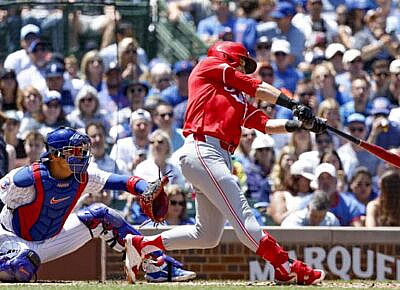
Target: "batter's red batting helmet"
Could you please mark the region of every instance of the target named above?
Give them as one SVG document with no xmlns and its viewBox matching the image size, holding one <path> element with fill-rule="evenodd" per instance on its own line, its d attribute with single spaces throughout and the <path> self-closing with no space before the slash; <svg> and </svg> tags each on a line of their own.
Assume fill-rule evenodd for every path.
<svg viewBox="0 0 400 290">
<path fill-rule="evenodd" d="M 250 57 L 249 53 L 245 47 L 241 44 L 236 42 L 226 41 L 217 42 L 210 47 L 208 51 L 208 56 L 213 56 L 224 60 L 230 65 L 236 68 L 240 65 L 240 57 L 245 61 L 245 70 L 246 74 L 253 73 L 256 69 L 257 65 L 255 61 Z"/>
</svg>

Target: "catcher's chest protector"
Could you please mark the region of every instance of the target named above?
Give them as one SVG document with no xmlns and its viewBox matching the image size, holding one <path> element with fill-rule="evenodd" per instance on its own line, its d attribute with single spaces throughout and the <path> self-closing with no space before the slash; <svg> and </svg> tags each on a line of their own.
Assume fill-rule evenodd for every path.
<svg viewBox="0 0 400 290">
<path fill-rule="evenodd" d="M 86 186 L 86 183 L 79 183 L 73 176 L 67 180 L 58 180 L 51 177 L 46 167 L 41 163 L 34 163 L 31 168 L 31 171 L 26 171 L 33 174 L 36 197 L 32 203 L 22 206 L 14 210 L 12 222 L 15 233 L 26 240 L 35 241 L 39 241 L 47 239 L 56 235 L 62 228 L 67 218 L 74 207 L 82 192 Z"/>
</svg>

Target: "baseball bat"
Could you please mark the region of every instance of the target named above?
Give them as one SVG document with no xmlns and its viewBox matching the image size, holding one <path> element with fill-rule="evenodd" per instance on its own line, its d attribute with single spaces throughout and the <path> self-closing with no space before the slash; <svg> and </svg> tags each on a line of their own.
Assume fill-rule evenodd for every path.
<svg viewBox="0 0 400 290">
<path fill-rule="evenodd" d="M 383 160 L 398 168 L 400 168 L 400 156 L 389 151 L 379 146 L 372 144 L 369 143 L 357 138 L 337 129 L 328 125 L 327 124 L 327 129 L 332 132 L 349 141 L 364 149 L 370 153 Z"/>
</svg>

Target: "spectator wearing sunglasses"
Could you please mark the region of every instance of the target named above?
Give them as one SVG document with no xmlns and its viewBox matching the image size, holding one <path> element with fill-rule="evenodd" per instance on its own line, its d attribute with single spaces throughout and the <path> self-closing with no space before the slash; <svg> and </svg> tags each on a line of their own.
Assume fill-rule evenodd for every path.
<svg viewBox="0 0 400 290">
<path fill-rule="evenodd" d="M 156 127 L 161 130 L 167 134 L 171 140 L 172 145 L 171 154 L 181 147 L 184 143 L 184 138 L 182 134 L 182 130 L 174 127 L 174 114 L 173 107 L 169 104 L 165 103 L 161 103 L 156 106 L 153 115 L 153 121 Z"/>
<path fill-rule="evenodd" d="M 146 82 L 140 81 L 129 81 L 126 85 L 124 89 L 124 95 L 127 96 L 130 106 L 131 113 L 132 112 L 140 108 L 144 109 L 145 99 L 149 91 L 149 86 Z"/>
<path fill-rule="evenodd" d="M 106 129 L 106 133 L 111 128 L 109 123 L 107 114 L 102 110 L 100 110 L 100 106 L 98 98 L 98 94 L 95 88 L 89 85 L 84 85 L 78 93 L 75 100 L 75 109 L 71 113 L 67 115 L 67 119 L 70 123 L 72 128 L 80 129 L 84 129 L 89 123 L 98 122 L 102 124 Z"/>
<path fill-rule="evenodd" d="M 305 152 L 299 155 L 299 160 L 306 160 L 311 164 L 314 169 L 317 167 L 320 162 L 320 159 L 325 151 L 332 150 L 334 145 L 333 144 L 333 139 L 332 135 L 327 131 L 315 135 L 315 143 L 314 150 Z"/>
<path fill-rule="evenodd" d="M 184 188 L 183 188 L 176 184 L 172 184 L 167 186 L 165 190 L 168 196 L 169 200 L 169 206 L 166 221 L 166 225 L 180 225 L 195 224 L 194 218 L 187 218 L 187 203 L 186 196 Z"/>
<path fill-rule="evenodd" d="M 66 126 L 70 127 L 70 123 L 66 119 L 65 114 L 62 108 L 61 98 L 61 94 L 56 91 L 48 91 L 44 98 L 42 106 L 42 116 L 40 120 L 43 125 L 38 131 L 45 137 L 48 133 L 61 126 Z"/>
<path fill-rule="evenodd" d="M 355 196 L 358 201 L 366 207 L 369 202 L 373 200 L 378 197 L 378 192 L 374 190 L 374 183 L 372 175 L 367 168 L 363 166 L 359 166 L 361 167 L 357 167 L 352 178 L 349 183 L 349 193 Z"/>
<path fill-rule="evenodd" d="M 347 177 L 351 179 L 354 174 L 356 168 L 360 166 L 364 166 L 368 168 L 369 171 L 374 177 L 377 173 L 377 169 L 381 162 L 380 160 L 366 151 L 354 144 L 349 141 L 337 149 L 338 153 L 343 163 L 343 168 Z M 355 137 L 360 139 L 365 140 L 368 132 L 367 131 L 366 120 L 365 116 L 359 113 L 354 113 L 349 116 L 347 120 L 347 127 L 349 134 Z"/>
<path fill-rule="evenodd" d="M 373 99 L 380 97 L 388 97 L 389 95 L 390 74 L 389 69 L 389 62 L 386 60 L 377 60 L 372 63 L 372 70 L 371 95 Z M 389 100 L 395 105 L 398 104 L 396 99 Z"/>
<path fill-rule="evenodd" d="M 172 155 L 172 146 L 170 136 L 160 129 L 158 129 L 150 134 L 149 139 L 149 148 L 147 158 L 135 167 L 134 174 L 149 181 L 153 181 L 157 180 L 160 176 L 167 175 L 169 178 L 169 184 L 177 184 L 180 186 L 185 187 L 186 185 L 185 180 L 178 166 L 175 165 L 169 162 L 168 158 Z"/>
</svg>

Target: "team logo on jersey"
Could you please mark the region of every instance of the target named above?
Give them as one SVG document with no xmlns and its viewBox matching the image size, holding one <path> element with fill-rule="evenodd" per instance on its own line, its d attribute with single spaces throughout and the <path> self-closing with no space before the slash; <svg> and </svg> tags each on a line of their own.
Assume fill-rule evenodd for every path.
<svg viewBox="0 0 400 290">
<path fill-rule="evenodd" d="M 68 196 L 61 198 L 57 199 L 54 197 L 51 198 L 50 203 L 52 205 L 54 205 L 66 200 L 70 198 L 70 196 Z"/>
<path fill-rule="evenodd" d="M 11 184 L 10 179 L 9 177 L 7 177 L 3 178 L 0 182 L 0 189 L 4 190 L 7 189 L 10 184 Z"/>
<path fill-rule="evenodd" d="M 58 182 L 57 187 L 63 188 L 67 188 L 69 185 L 69 183 L 59 183 Z"/>
</svg>

